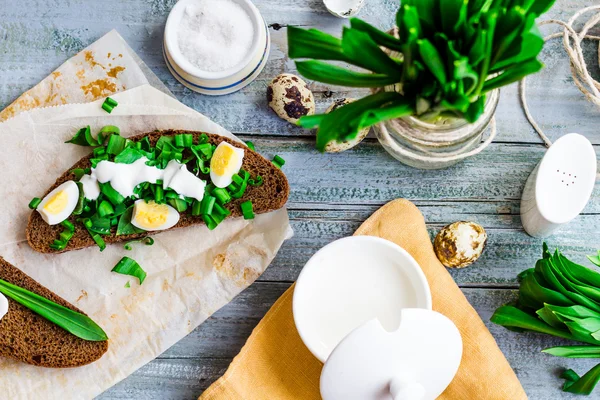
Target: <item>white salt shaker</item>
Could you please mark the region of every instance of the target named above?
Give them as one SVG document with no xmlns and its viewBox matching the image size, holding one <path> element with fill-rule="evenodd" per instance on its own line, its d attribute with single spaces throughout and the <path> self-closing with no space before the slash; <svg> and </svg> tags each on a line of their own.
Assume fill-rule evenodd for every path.
<svg viewBox="0 0 600 400">
<path fill-rule="evenodd" d="M 589 200 L 595 184 L 597 169 L 597 163 L 595 151 L 588 139 L 579 134 L 571 133 L 560 138 L 550 147 L 538 165 L 531 174 L 528 179 L 522 195 L 521 204 L 521 221 L 526 232 L 530 235 L 536 237 L 546 237 L 562 225 L 571 221 L 582 212 Z"/>
</svg>

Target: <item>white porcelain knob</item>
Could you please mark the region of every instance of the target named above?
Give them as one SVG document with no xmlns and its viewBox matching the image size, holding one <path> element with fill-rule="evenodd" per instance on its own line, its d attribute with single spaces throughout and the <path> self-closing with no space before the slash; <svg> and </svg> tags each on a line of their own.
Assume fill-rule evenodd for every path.
<svg viewBox="0 0 600 400">
<path fill-rule="evenodd" d="M 390 388 L 390 392 L 394 400 L 423 400 L 425 395 L 425 388 L 420 383 L 413 381 L 408 380 L 404 377 L 399 377 L 391 381 Z"/>
</svg>

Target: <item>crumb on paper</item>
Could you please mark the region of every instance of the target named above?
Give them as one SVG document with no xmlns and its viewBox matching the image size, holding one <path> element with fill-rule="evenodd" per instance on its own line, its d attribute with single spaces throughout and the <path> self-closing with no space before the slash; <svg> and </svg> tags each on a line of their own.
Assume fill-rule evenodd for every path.
<svg viewBox="0 0 600 400">
<path fill-rule="evenodd" d="M 259 277 L 260 273 L 251 268 L 234 266 L 230 258 L 223 254 L 218 254 L 213 261 L 213 266 L 219 275 L 225 278 L 232 280 L 236 285 L 241 286 L 247 285 L 248 283 L 252 282 Z"/>
<path fill-rule="evenodd" d="M 88 294 L 85 290 L 81 290 L 81 295 L 77 298 L 76 303 L 80 301 L 85 298 L 87 298 Z"/>
<path fill-rule="evenodd" d="M 86 96 L 91 95 L 94 101 L 102 97 L 108 96 L 116 92 L 117 88 L 115 83 L 110 81 L 107 79 L 99 79 L 88 84 L 81 86 L 81 88 Z"/>
<path fill-rule="evenodd" d="M 52 77 L 55 79 L 56 79 L 61 76 L 61 72 L 57 71 L 55 71 L 51 73 Z"/>
<path fill-rule="evenodd" d="M 172 288 L 171 287 L 167 279 L 164 279 L 162 286 L 162 290 L 165 291 L 167 291 Z"/>
<path fill-rule="evenodd" d="M 76 72 L 76 75 L 79 80 L 84 81 L 85 79 L 85 69 L 81 69 Z"/>
<path fill-rule="evenodd" d="M 102 69 L 106 69 L 104 66 L 96 61 L 92 52 L 93 51 L 87 50 L 84 52 L 85 61 L 89 63 L 89 65 L 93 68 L 97 66 L 101 67 Z"/>
<path fill-rule="evenodd" d="M 117 78 L 117 75 L 121 72 L 125 70 L 126 68 L 121 66 L 117 66 L 111 69 L 107 72 L 107 76 L 114 78 Z M 109 66 L 111 65 L 110 63 Z"/>
</svg>

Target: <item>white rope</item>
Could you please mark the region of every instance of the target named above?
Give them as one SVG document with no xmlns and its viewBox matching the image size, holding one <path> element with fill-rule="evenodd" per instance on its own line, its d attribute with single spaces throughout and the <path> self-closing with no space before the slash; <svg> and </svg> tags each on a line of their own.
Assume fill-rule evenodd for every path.
<svg viewBox="0 0 600 400">
<path fill-rule="evenodd" d="M 600 12 L 591 17 L 584 25 L 579 33 L 574 30 L 573 24 L 584 14 L 594 10 L 600 10 L 600 5 L 585 8 L 579 11 L 572 16 L 567 23 L 559 20 L 550 20 L 544 21 L 539 25 L 557 24 L 563 27 L 563 31 L 549 35 L 543 40 L 547 41 L 562 36 L 563 38 L 563 45 L 569 57 L 571 70 L 575 84 L 589 101 L 600 107 L 600 82 L 593 79 L 588 70 L 584 58 L 581 43 L 584 39 L 600 41 L 600 36 L 588 35 L 588 31 L 600 21 Z M 527 119 L 548 148 L 553 144 L 536 122 L 529 109 L 526 98 L 526 81 L 524 78 L 519 85 L 519 92 L 521 103 Z M 600 43 L 599 45 L 598 57 L 600 63 Z"/>
</svg>

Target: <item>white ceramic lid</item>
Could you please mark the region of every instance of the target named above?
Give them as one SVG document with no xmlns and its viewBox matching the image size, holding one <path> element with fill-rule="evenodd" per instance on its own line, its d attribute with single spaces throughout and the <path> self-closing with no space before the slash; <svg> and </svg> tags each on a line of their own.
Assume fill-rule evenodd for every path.
<svg viewBox="0 0 600 400">
<path fill-rule="evenodd" d="M 571 133 L 560 138 L 550 147 L 540 163 L 535 184 L 535 198 L 538 209 L 543 218 L 552 223 L 557 224 L 567 223 L 576 217 L 585 207 L 592 193 L 595 183 L 597 171 L 597 164 L 595 151 L 588 139 L 579 134 Z"/>
<path fill-rule="evenodd" d="M 451 320 L 439 313 L 425 309 L 404 309 L 401 313 L 400 327 L 394 332 L 387 332 L 377 320 L 372 320 L 356 329 L 343 339 L 333 351 L 326 362 L 321 375 L 321 394 L 324 400 L 433 400 L 439 396 L 451 382 L 459 367 L 462 355 L 462 340 L 458 330 Z"/>
</svg>

